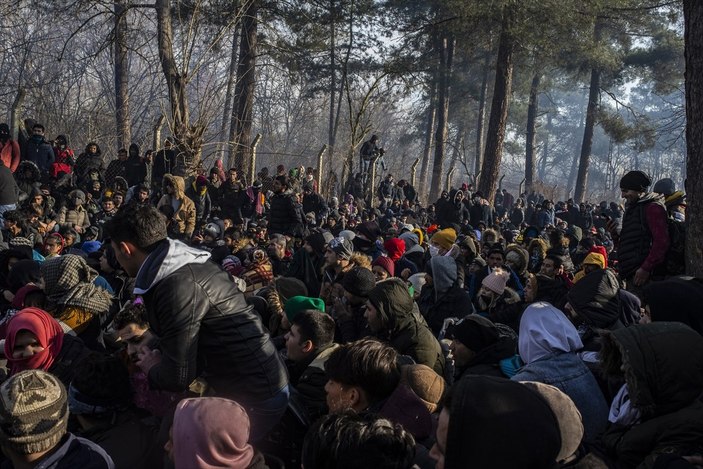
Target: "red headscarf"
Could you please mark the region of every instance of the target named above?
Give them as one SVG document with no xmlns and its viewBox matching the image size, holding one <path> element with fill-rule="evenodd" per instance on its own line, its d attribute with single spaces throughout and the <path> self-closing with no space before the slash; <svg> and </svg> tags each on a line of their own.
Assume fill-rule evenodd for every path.
<svg viewBox="0 0 703 469">
<path fill-rule="evenodd" d="M 406 248 L 405 242 L 398 238 L 390 238 L 384 242 L 384 248 L 388 254 L 391 260 L 396 261 L 400 259 L 404 253 Z"/>
<path fill-rule="evenodd" d="M 244 408 L 237 403 L 228 399 L 213 397 L 183 399 L 179 404 L 175 412 L 172 430 L 175 469 L 211 469 L 225 467 L 235 469 L 244 469 L 248 467 L 254 455 L 253 447 L 248 444 L 249 434 L 249 419 Z"/>
<path fill-rule="evenodd" d="M 64 333 L 58 322 L 46 312 L 38 308 L 25 308 L 12 317 L 8 323 L 4 352 L 10 368 L 10 375 L 26 370 L 39 369 L 46 371 L 51 367 L 62 348 Z M 23 330 L 28 330 L 36 336 L 39 344 L 44 350 L 27 358 L 12 358 L 17 334 Z"/>
</svg>

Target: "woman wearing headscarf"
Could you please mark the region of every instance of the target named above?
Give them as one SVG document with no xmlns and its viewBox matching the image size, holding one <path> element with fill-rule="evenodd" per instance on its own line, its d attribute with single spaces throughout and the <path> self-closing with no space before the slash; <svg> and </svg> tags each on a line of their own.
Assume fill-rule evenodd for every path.
<svg viewBox="0 0 703 469">
<path fill-rule="evenodd" d="M 520 322 L 518 342 L 519 353 L 525 365 L 511 379 L 518 381 L 534 381 L 555 386 L 569 396 L 582 414 L 586 441 L 592 441 L 605 429 L 608 413 L 607 404 L 594 376 L 576 353 L 583 348 L 583 344 L 575 327 L 566 317 L 563 312 L 546 302 L 538 302 L 532 304 L 525 309 Z"/>
<path fill-rule="evenodd" d="M 65 334 L 60 324 L 46 312 L 37 308 L 27 308 L 22 310 L 10 319 L 7 326 L 7 332 L 5 338 L 4 351 L 7 361 L 10 375 L 26 370 L 40 369 L 51 373 L 58 377 L 67 388 L 73 377 L 73 366 L 89 353 L 80 340 L 73 336 Z"/>
<path fill-rule="evenodd" d="M 267 468 L 261 454 L 248 444 L 250 425 L 249 419 L 244 408 L 236 402 L 227 399 L 214 397 L 184 399 L 178 405 L 175 412 L 170 439 L 165 446 L 165 450 L 177 469 L 208 469 L 219 468 L 242 469 Z"/>
<path fill-rule="evenodd" d="M 90 348 L 99 350 L 102 348 L 101 341 L 101 320 L 105 319 L 112 305 L 112 295 L 93 283 L 99 274 L 88 266 L 85 259 L 76 255 L 69 254 L 64 256 L 48 259 L 41 265 L 41 272 L 48 303 L 48 311 L 56 318 L 67 324 L 85 343 Z"/>
</svg>

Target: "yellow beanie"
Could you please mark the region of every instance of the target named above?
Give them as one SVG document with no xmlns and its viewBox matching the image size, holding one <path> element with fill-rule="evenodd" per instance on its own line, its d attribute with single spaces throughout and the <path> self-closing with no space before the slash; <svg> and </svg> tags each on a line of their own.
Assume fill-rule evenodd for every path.
<svg viewBox="0 0 703 469">
<path fill-rule="evenodd" d="M 456 241 L 457 237 L 455 230 L 451 228 L 446 228 L 435 233 L 431 238 L 431 242 L 435 243 L 445 250 L 450 250 L 452 246 Z"/>
</svg>

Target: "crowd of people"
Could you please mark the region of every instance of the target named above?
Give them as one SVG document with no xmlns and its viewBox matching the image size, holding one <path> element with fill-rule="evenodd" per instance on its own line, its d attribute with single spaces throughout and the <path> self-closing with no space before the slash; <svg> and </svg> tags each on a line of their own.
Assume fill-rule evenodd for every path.
<svg viewBox="0 0 703 469">
<path fill-rule="evenodd" d="M 23 146 L 12 140 L 6 124 L 0 124 L 0 218 L 3 228 L 0 255 L 0 326 L 6 369 L 0 388 L 0 445 L 8 468 L 393 468 L 690 468 L 703 466 L 703 283 L 685 275 L 685 194 L 669 178 L 654 182 L 642 171 L 630 171 L 619 180 L 624 202 L 551 201 L 535 191 L 514 196 L 504 189 L 489 199 L 466 182 L 423 207 L 413 185 L 385 174 L 368 205 L 361 172 L 338 195 L 334 186 L 319 187 L 312 167 L 261 169 L 255 181 L 245 181 L 236 168 L 194 166 L 167 140 L 162 150 L 142 152 L 135 143 L 107 163 L 95 141 L 76 157 L 65 135 L 48 142 L 39 123 Z"/>
</svg>

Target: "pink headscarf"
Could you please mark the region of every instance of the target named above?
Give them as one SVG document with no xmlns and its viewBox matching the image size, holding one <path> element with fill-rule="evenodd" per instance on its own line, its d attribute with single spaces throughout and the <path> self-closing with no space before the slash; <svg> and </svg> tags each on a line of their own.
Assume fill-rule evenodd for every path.
<svg viewBox="0 0 703 469">
<path fill-rule="evenodd" d="M 181 401 L 176 408 L 172 430 L 173 456 L 176 469 L 214 469 L 218 468 L 243 469 L 248 467 L 254 457 L 254 449 L 248 444 L 250 425 L 249 419 L 244 408 L 237 403 L 228 399 L 213 397 L 189 398 Z"/>
<path fill-rule="evenodd" d="M 25 308 L 12 317 L 7 326 L 6 340 L 4 346 L 4 350 L 10 369 L 10 376 L 22 371 L 36 369 L 48 371 L 59 354 L 63 343 L 64 333 L 58 322 L 46 312 L 38 308 Z M 36 336 L 39 344 L 44 350 L 26 358 L 12 358 L 17 334 L 23 330 L 27 330 Z"/>
</svg>

